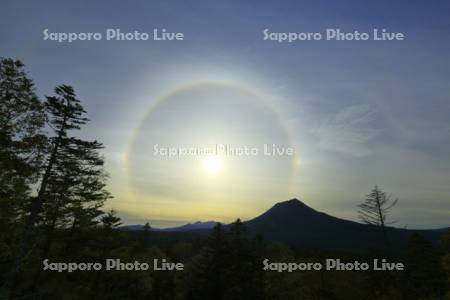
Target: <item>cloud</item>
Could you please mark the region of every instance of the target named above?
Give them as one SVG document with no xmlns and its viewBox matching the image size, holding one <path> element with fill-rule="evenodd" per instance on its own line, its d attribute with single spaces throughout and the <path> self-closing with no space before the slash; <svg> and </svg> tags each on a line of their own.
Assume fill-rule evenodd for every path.
<svg viewBox="0 0 450 300">
<path fill-rule="evenodd" d="M 374 111 L 368 104 L 361 104 L 347 107 L 340 110 L 332 117 L 321 124 L 318 129 L 314 131 L 319 140 L 318 145 L 322 148 L 327 150 L 354 156 L 359 157 L 367 156 L 371 154 L 371 150 L 368 144 L 374 137 L 377 133 L 377 130 L 371 127 L 370 125 L 374 118 Z"/>
</svg>

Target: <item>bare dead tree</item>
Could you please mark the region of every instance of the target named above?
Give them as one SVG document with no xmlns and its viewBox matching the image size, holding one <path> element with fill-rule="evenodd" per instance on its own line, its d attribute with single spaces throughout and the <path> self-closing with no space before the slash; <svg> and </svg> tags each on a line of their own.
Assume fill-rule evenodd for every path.
<svg viewBox="0 0 450 300">
<path fill-rule="evenodd" d="M 358 205 L 359 209 L 358 211 L 359 217 L 361 221 L 367 224 L 374 225 L 380 227 L 386 247 L 389 248 L 390 246 L 390 242 L 387 233 L 386 227 L 391 224 L 395 223 L 395 221 L 388 221 L 388 216 L 391 210 L 397 203 L 399 199 L 393 199 L 392 196 L 387 194 L 383 191 L 376 185 L 366 197 L 363 203 Z"/>
</svg>

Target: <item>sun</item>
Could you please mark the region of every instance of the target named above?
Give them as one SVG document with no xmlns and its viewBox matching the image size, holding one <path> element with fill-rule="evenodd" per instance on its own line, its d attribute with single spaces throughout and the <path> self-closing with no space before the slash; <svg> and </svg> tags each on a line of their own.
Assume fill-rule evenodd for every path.
<svg viewBox="0 0 450 300">
<path fill-rule="evenodd" d="M 218 174 L 222 171 L 224 166 L 223 159 L 219 156 L 215 155 L 211 155 L 206 157 L 203 163 L 204 168 L 207 174 L 211 176 L 214 176 Z"/>
</svg>

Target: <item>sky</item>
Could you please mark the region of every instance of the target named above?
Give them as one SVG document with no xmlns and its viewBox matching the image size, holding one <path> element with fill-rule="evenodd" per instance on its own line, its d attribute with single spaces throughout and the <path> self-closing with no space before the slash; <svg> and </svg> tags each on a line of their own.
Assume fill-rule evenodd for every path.
<svg viewBox="0 0 450 300">
<path fill-rule="evenodd" d="M 7 1 L 2 2 L 0 14 L 0 56 L 18 58 L 24 62 L 40 96 L 50 95 L 57 84 L 73 85 L 91 120 L 81 135 L 103 142 L 110 189 L 114 196 L 105 206 L 116 209 L 126 224 L 150 222 L 155 227 L 166 227 L 199 220 L 229 222 L 239 217 L 245 220 L 259 215 L 277 202 L 296 197 L 315 209 L 343 218 L 357 220 L 357 206 L 375 184 L 399 200 L 391 215 L 399 227 L 430 228 L 449 226 L 450 204 L 450 3 L 446 1 L 344 1 L 146 1 Z M 405 34 L 404 41 L 299 41 L 290 43 L 264 40 L 263 29 L 273 32 L 323 32 L 328 28 L 339 28 L 344 32 L 371 32 L 376 28 Z M 155 29 L 183 33 L 184 41 L 75 41 L 71 43 L 43 40 L 44 32 L 104 32 L 109 28 L 117 28 L 124 32 L 151 32 Z M 213 148 L 219 144 L 237 148 L 246 146 L 259 149 L 258 155 L 188 155 L 174 158 L 154 153 L 156 148 Z M 293 148 L 295 155 L 266 156 L 262 154 L 264 145 L 274 145 L 282 150 Z"/>
</svg>

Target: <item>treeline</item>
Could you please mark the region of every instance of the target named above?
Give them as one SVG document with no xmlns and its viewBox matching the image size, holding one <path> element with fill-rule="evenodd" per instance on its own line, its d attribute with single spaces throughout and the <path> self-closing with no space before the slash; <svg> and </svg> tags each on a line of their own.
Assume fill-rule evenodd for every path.
<svg viewBox="0 0 450 300">
<path fill-rule="evenodd" d="M 223 299 L 444 299 L 448 296 L 448 286 L 450 270 L 450 237 L 447 233 L 443 241 L 443 252 L 438 252 L 420 235 L 413 235 L 405 252 L 394 259 L 405 263 L 407 269 L 403 272 L 310 271 L 306 272 L 280 273 L 263 270 L 263 260 L 283 262 L 316 262 L 331 258 L 340 258 L 344 261 L 370 261 L 373 256 L 295 249 L 276 243 L 267 244 L 259 237 L 251 235 L 240 220 L 227 226 L 217 225 L 207 237 L 196 236 L 189 239 L 155 243 L 149 225 L 142 232 L 130 232 L 119 229 L 121 221 L 113 211 L 106 212 L 101 208 L 111 196 L 105 188 L 107 179 L 101 154 L 102 144 L 97 141 L 89 141 L 79 138 L 87 122 L 86 113 L 71 86 L 61 85 L 56 87 L 53 95 L 41 99 L 36 95 L 33 83 L 28 77 L 21 62 L 13 59 L 0 59 L 0 299 Z M 53 262 L 103 262 L 108 258 L 117 258 L 124 262 L 150 262 L 155 258 L 184 263 L 185 271 L 80 271 L 69 273 L 43 271 L 43 260 L 48 259 Z M 371 195 L 374 200 L 361 207 L 368 222 L 384 221 L 383 215 L 372 215 L 373 208 L 380 208 L 387 201 L 383 193 Z"/>
<path fill-rule="evenodd" d="M 69 249 L 72 241 L 82 232 L 91 228 L 96 228 L 101 220 L 108 218 L 100 209 L 110 196 L 105 187 L 106 174 L 103 168 L 104 163 L 99 151 L 102 147 L 102 143 L 80 139 L 77 134 L 89 120 L 85 117 L 86 113 L 71 86 L 61 85 L 56 87 L 52 96 L 47 96 L 43 102 L 36 95 L 33 82 L 27 76 L 20 61 L 9 59 L 0 59 L 0 95 L 1 99 L 0 114 L 0 140 L 1 144 L 0 161 L 0 202 L 1 208 L 0 223 L 2 230 L 0 234 L 0 264 L 6 272 L 2 272 L 4 282 L 0 292 L 1 297 L 8 298 L 17 283 L 18 275 L 23 272 L 32 258 L 47 257 L 59 241 L 58 230 L 64 229 L 65 248 Z M 40 272 L 36 271 L 35 280 L 32 291 L 39 280 Z"/>
</svg>

